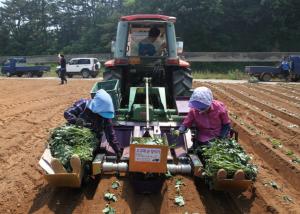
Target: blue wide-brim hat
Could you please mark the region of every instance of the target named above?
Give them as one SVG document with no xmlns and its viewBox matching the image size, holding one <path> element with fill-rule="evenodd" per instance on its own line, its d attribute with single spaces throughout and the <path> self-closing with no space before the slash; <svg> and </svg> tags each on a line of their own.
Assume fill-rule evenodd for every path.
<svg viewBox="0 0 300 214">
<path fill-rule="evenodd" d="M 101 89 L 97 91 L 93 99 L 88 102 L 87 107 L 88 108 L 94 113 L 98 114 L 102 117 L 105 118 L 110 119 L 114 118 L 115 114 L 114 108 L 111 96 L 105 91 L 105 90 Z"/>
</svg>

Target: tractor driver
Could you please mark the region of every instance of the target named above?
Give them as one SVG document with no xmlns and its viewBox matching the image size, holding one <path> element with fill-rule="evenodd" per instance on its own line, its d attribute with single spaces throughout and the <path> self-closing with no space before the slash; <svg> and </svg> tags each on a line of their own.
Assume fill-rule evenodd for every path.
<svg viewBox="0 0 300 214">
<path fill-rule="evenodd" d="M 147 37 L 139 42 L 138 49 L 139 56 L 159 56 L 166 45 L 160 41 L 159 35 L 160 37 L 160 32 L 159 28 L 155 27 L 151 27 L 148 33 L 148 37 Z"/>
<path fill-rule="evenodd" d="M 99 141 L 99 145 L 97 147 L 93 152 L 93 155 L 95 155 L 101 151 L 100 147 L 103 131 L 109 144 L 115 152 L 118 158 L 120 158 L 122 154 L 122 150 L 117 140 L 113 127 L 111 118 L 114 118 L 114 108 L 111 96 L 104 90 L 98 90 L 93 99 L 81 99 L 77 101 L 70 107 L 64 112 L 64 116 L 67 121 L 72 124 L 89 128 L 95 132 Z"/>
<path fill-rule="evenodd" d="M 209 142 L 217 138 L 224 138 L 228 136 L 231 128 L 230 125 L 230 121 L 227 110 L 226 106 L 221 102 L 213 99 L 213 95 L 211 90 L 206 87 L 197 87 L 194 91 L 189 101 L 189 105 L 190 109 L 187 115 L 179 129 L 174 132 L 175 135 L 183 134 L 189 128 L 195 123 L 198 133 L 197 138 L 193 145 L 194 150 L 199 146 L 204 145 L 209 145 Z"/>
</svg>

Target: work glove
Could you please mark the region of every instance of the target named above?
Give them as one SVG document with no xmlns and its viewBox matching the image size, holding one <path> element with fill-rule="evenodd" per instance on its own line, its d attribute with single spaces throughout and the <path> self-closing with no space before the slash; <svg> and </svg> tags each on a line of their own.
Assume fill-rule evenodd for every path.
<svg viewBox="0 0 300 214">
<path fill-rule="evenodd" d="M 75 124 L 75 125 L 79 126 L 83 126 L 82 127 L 86 124 L 85 123 L 84 119 L 80 118 L 77 118 Z"/>
<path fill-rule="evenodd" d="M 178 137 L 179 137 L 180 133 L 181 134 L 179 130 L 174 130 L 172 133 L 173 136 Z"/>
<path fill-rule="evenodd" d="M 181 125 L 178 130 L 176 130 L 172 131 L 172 135 L 176 137 L 179 137 L 179 135 L 184 134 L 187 130 L 187 128 L 183 125 Z"/>
</svg>

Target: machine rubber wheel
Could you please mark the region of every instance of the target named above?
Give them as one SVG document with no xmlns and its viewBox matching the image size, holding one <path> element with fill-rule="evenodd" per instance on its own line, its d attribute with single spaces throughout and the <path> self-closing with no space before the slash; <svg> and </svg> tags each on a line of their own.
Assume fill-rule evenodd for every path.
<svg viewBox="0 0 300 214">
<path fill-rule="evenodd" d="M 18 77 L 22 77 L 22 74 L 17 74 Z"/>
<path fill-rule="evenodd" d="M 82 77 L 85 78 L 89 78 L 90 74 L 89 70 L 85 69 L 83 69 L 81 73 L 82 73 Z"/>
<path fill-rule="evenodd" d="M 178 70 L 173 71 L 173 93 L 174 97 L 181 96 L 189 96 L 190 94 L 190 89 L 192 89 L 192 83 L 193 79 L 191 73 L 191 69 L 187 68 L 183 68 Z"/>
<path fill-rule="evenodd" d="M 74 76 L 71 74 L 67 74 L 68 79 L 69 78 L 72 78 Z"/>
<path fill-rule="evenodd" d="M 31 78 L 32 76 L 33 78 L 33 74 L 30 70 L 27 74 L 27 77 Z"/>
<path fill-rule="evenodd" d="M 263 75 L 261 79 L 266 82 L 270 81 L 272 77 L 271 74 L 267 73 L 263 74 Z"/>
<path fill-rule="evenodd" d="M 6 72 L 6 76 L 9 77 L 11 77 L 12 76 L 10 72 Z"/>
</svg>

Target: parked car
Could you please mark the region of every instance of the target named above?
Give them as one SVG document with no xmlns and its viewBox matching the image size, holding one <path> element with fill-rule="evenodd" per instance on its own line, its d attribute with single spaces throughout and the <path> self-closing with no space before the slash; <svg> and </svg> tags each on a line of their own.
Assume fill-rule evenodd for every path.
<svg viewBox="0 0 300 214">
<path fill-rule="evenodd" d="M 245 72 L 249 74 L 251 76 L 257 77 L 260 81 L 269 81 L 273 78 L 285 79 L 287 80 L 296 81 L 300 80 L 300 55 L 294 55 L 287 57 L 287 59 L 289 64 L 289 68 L 288 75 L 285 74 L 282 68 L 282 64 L 281 63 L 277 66 L 246 66 L 245 68 Z"/>
<path fill-rule="evenodd" d="M 8 77 L 14 76 L 15 75 L 19 77 L 25 75 L 28 77 L 32 77 L 36 76 L 38 77 L 42 77 L 45 71 L 50 71 L 50 66 L 31 66 L 26 64 L 26 58 L 11 58 L 7 60 L 2 67 L 1 72 L 3 74 L 7 76 Z"/>
<path fill-rule="evenodd" d="M 72 78 L 74 74 L 75 75 L 80 75 L 84 78 L 92 77 L 95 78 L 99 73 L 101 66 L 101 65 L 98 59 L 96 58 L 73 58 L 67 63 L 66 68 L 66 75 L 70 78 Z M 60 66 L 58 66 L 56 70 L 57 74 L 59 74 L 60 68 Z"/>
</svg>

